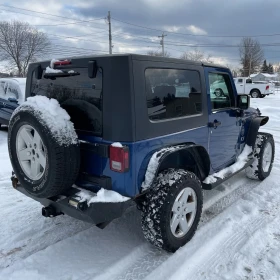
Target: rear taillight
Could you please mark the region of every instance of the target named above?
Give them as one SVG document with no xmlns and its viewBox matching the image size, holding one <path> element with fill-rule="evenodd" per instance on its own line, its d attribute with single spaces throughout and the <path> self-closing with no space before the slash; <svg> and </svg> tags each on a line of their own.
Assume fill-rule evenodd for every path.
<svg viewBox="0 0 280 280">
<path fill-rule="evenodd" d="M 128 147 L 122 146 L 124 147 L 118 147 L 110 146 L 110 168 L 112 171 L 121 172 L 121 173 L 125 172 L 129 170 L 129 151 Z"/>
<path fill-rule="evenodd" d="M 269 89 L 269 85 L 267 85 L 266 88 L 267 91 Z"/>
</svg>

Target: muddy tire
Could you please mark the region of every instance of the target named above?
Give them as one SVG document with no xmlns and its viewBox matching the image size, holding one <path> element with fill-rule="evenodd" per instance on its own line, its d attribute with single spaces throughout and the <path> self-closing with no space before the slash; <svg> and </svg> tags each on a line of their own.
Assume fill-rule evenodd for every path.
<svg viewBox="0 0 280 280">
<path fill-rule="evenodd" d="M 8 141 L 9 153 L 13 169 L 22 187 L 30 194 L 40 198 L 46 198 L 58 195 L 73 185 L 78 175 L 80 163 L 80 150 L 78 142 L 72 144 L 69 138 L 69 144 L 62 143 L 55 137 L 47 123 L 45 123 L 38 113 L 31 109 L 29 110 L 19 110 L 13 114 L 9 124 L 8 135 Z"/>
<path fill-rule="evenodd" d="M 267 133 L 263 133 L 259 132 L 257 136 L 257 137 L 254 149 L 254 162 L 250 166 L 245 169 L 246 176 L 251 179 L 261 180 L 261 181 L 268 177 L 271 171 L 273 164 L 274 160 L 275 148 L 274 140 L 272 135 Z"/>
<path fill-rule="evenodd" d="M 200 180 L 191 172 L 183 170 L 169 169 L 159 174 L 150 190 L 142 203 L 142 229 L 146 239 L 155 246 L 163 249 L 167 251 L 174 252 L 191 240 L 197 228 L 201 215 L 203 203 L 203 195 Z"/>
</svg>

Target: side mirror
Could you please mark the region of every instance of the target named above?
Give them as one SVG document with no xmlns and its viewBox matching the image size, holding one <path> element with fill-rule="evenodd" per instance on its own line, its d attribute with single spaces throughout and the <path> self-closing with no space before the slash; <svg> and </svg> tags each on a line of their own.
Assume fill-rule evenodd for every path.
<svg viewBox="0 0 280 280">
<path fill-rule="evenodd" d="M 35 77 L 38 81 L 39 80 L 42 78 L 43 70 L 41 66 L 42 65 L 38 65 L 34 71 L 35 71 Z"/>
<path fill-rule="evenodd" d="M 88 77 L 91 78 L 96 78 L 97 74 L 97 71 L 98 69 L 96 61 L 89 61 L 88 66 Z"/>
<path fill-rule="evenodd" d="M 245 110 L 249 108 L 250 106 L 250 96 L 248 95 L 243 94 L 245 95 L 238 95 L 237 98 L 237 107 L 243 110 Z"/>
<path fill-rule="evenodd" d="M 18 102 L 16 98 L 14 98 L 10 97 L 9 99 L 8 97 L 8 101 L 16 103 Z"/>
</svg>

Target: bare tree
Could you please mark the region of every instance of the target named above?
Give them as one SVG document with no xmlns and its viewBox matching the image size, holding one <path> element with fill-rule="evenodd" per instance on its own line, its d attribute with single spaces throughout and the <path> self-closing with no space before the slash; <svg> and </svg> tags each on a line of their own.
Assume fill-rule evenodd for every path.
<svg viewBox="0 0 280 280">
<path fill-rule="evenodd" d="M 197 48 L 195 48 L 191 51 L 185 52 L 179 57 L 182 59 L 196 61 L 200 61 L 204 62 L 213 63 L 212 59 L 211 61 L 211 56 L 210 54 L 206 54 L 202 51 Z"/>
<path fill-rule="evenodd" d="M 264 59 L 264 53 L 258 40 L 254 39 L 250 37 L 245 37 L 241 39 L 241 42 L 239 47 L 240 57 L 242 67 L 241 72 L 242 70 L 242 75 L 246 77 L 255 72 L 259 70 L 261 66 Z"/>
<path fill-rule="evenodd" d="M 16 68 L 19 76 L 25 76 L 26 74 L 29 63 L 34 61 L 43 56 L 47 52 L 50 45 L 50 42 L 47 36 L 43 33 L 32 27 L 27 23 L 16 21 L 10 22 L 6 22 L 2 21 L 0 24 L 0 58 L 10 63 L 12 67 Z"/>
<path fill-rule="evenodd" d="M 160 51 L 151 51 L 153 50 L 149 51 L 148 50 L 147 55 L 153 56 L 162 57 L 162 52 Z M 169 53 L 165 51 L 164 56 L 165 57 L 170 57 L 170 53 Z"/>
</svg>

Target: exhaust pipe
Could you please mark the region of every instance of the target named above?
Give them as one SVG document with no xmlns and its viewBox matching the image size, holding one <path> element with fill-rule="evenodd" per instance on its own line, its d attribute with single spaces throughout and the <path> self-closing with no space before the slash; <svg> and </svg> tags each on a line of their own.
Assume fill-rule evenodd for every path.
<svg viewBox="0 0 280 280">
<path fill-rule="evenodd" d="M 55 208 L 51 206 L 46 206 L 48 207 L 43 207 L 42 210 L 42 215 L 45 217 L 53 217 L 63 214 L 61 213 L 57 213 Z"/>
</svg>

